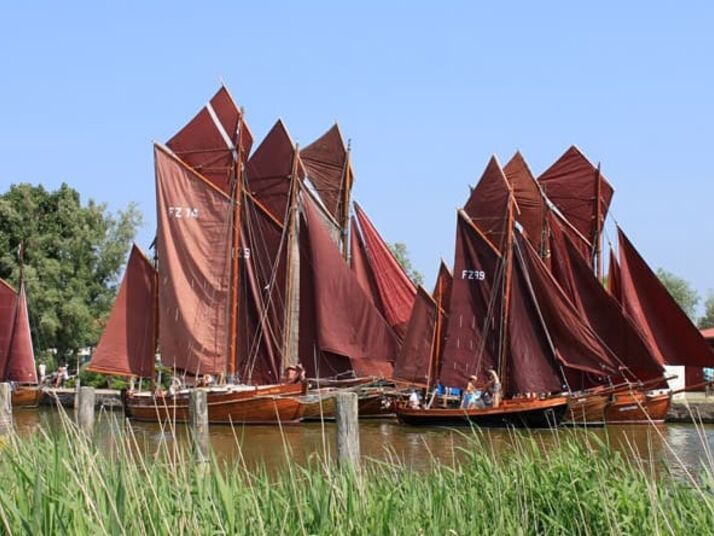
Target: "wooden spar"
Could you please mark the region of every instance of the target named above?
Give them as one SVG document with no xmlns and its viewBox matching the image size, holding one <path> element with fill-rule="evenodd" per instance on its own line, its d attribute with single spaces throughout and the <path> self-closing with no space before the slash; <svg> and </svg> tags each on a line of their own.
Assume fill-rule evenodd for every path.
<svg viewBox="0 0 714 536">
<path fill-rule="evenodd" d="M 349 210 L 352 183 L 351 160 L 351 139 L 348 143 L 343 173 L 342 184 L 342 198 L 340 220 L 339 224 L 342 237 L 342 251 L 343 257 L 347 262 L 349 253 L 348 242 Z"/>
<path fill-rule="evenodd" d="M 593 250 L 596 274 L 597 274 L 598 281 L 602 282 L 603 272 L 602 260 L 601 237 L 602 226 L 601 219 L 601 213 L 602 209 L 601 205 L 602 185 L 602 180 L 600 164 L 598 162 L 596 173 L 596 189 L 595 193 L 596 197 L 595 233 L 593 244 Z"/>
<path fill-rule="evenodd" d="M 299 163 L 299 148 L 296 144 L 293 155 L 288 209 L 286 265 L 286 283 L 282 362 L 282 370 L 297 363 L 297 349 L 299 324 L 297 320 L 299 316 L 299 248 L 297 238 L 298 195 L 299 179 L 298 175 Z"/>
<path fill-rule="evenodd" d="M 234 151 L 235 159 L 231 192 L 232 222 L 231 266 L 229 309 L 229 328 L 228 353 L 226 363 L 226 373 L 229 378 L 234 378 L 237 367 L 237 338 L 239 291 L 240 271 L 240 259 L 242 250 L 240 242 L 242 186 L 243 180 L 243 168 L 241 150 L 241 131 L 244 117 L 241 113 L 237 129 L 237 138 Z"/>
<path fill-rule="evenodd" d="M 438 297 L 436 310 L 437 314 L 435 321 L 434 337 L 432 343 L 432 352 L 430 356 L 429 371 L 427 381 L 427 390 L 430 388 L 438 370 L 438 363 L 441 351 L 440 345 L 441 341 L 441 321 L 442 315 L 443 287 L 442 289 L 443 282 L 441 278 L 437 276 L 437 291 Z"/>
<path fill-rule="evenodd" d="M 503 281 L 503 308 L 501 318 L 501 341 L 498 365 L 498 374 L 500 378 L 501 385 L 506 385 L 507 378 L 506 361 L 508 350 L 508 341 L 509 337 L 508 328 L 508 321 L 510 314 L 511 281 L 512 277 L 513 257 L 513 240 L 514 214 L 513 210 L 514 204 L 514 197 L 512 188 L 508 184 L 509 194 L 507 217 L 506 241 L 504 251 L 505 273 Z"/>
</svg>

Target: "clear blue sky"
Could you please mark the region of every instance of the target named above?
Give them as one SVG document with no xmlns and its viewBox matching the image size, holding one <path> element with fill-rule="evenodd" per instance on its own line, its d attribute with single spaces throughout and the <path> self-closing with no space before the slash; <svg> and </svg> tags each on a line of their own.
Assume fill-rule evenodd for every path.
<svg viewBox="0 0 714 536">
<path fill-rule="evenodd" d="M 27 181 L 53 188 L 64 180 L 83 193 L 116 209 L 136 200 L 147 220 L 138 240 L 146 248 L 155 227 L 151 140 L 164 141 L 199 109 L 223 79 L 242 106 L 258 141 L 279 116 L 285 120 L 294 138 L 304 146 L 338 119 L 346 136 L 352 138 L 357 182 L 354 192 L 387 240 L 407 243 L 417 268 L 432 282 L 440 255 L 452 262 L 455 213 L 493 152 L 504 162 L 519 148 L 538 174 L 574 142 L 603 168 L 615 188 L 614 213 L 651 265 L 664 267 L 691 280 L 701 293 L 714 288 L 714 230 L 712 225 L 714 121 L 714 5 L 710 2 L 597 2 L 588 7 L 581 2 L 456 2 L 438 6 L 433 2 L 200 2 L 138 2 L 16 3 L 0 7 L 0 191 L 13 182 Z"/>
</svg>

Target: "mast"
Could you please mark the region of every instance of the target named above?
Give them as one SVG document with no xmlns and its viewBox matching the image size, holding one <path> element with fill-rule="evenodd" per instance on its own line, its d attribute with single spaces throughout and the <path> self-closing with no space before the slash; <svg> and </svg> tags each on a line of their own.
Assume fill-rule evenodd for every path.
<svg viewBox="0 0 714 536">
<path fill-rule="evenodd" d="M 348 243 L 349 209 L 352 183 L 351 164 L 351 138 L 348 142 L 343 172 L 342 187 L 342 198 L 340 219 L 339 223 L 341 228 L 342 242 L 342 253 L 343 257 L 347 262 L 349 253 Z"/>
<path fill-rule="evenodd" d="M 503 280 L 503 307 L 501 317 L 500 343 L 498 363 L 498 372 L 500 379 L 501 385 L 505 385 L 506 381 L 506 365 L 509 345 L 508 342 L 509 336 L 508 331 L 510 311 L 511 291 L 511 284 L 513 265 L 513 257 L 512 253 L 513 247 L 514 205 L 514 198 L 512 188 L 509 183 L 508 187 L 509 195 L 508 199 L 505 244 L 503 251 L 505 267 L 505 272 Z"/>
<path fill-rule="evenodd" d="M 602 209 L 601 207 L 602 181 L 600 163 L 598 162 L 596 173 L 596 205 L 595 228 L 595 233 L 593 243 L 595 268 L 598 280 L 602 282 L 603 272 L 601 240 L 602 223 L 600 217 Z"/>
<path fill-rule="evenodd" d="M 299 246 L 297 238 L 298 210 L 298 197 L 299 179 L 298 175 L 299 157 L 299 146 L 296 144 L 293 154 L 293 159 L 290 180 L 290 187 L 288 208 L 286 271 L 285 316 L 283 339 L 282 364 L 284 369 L 297 363 L 298 355 L 299 320 L 299 295 L 300 259 Z"/>
<path fill-rule="evenodd" d="M 441 277 L 437 277 L 437 301 L 435 325 L 432 346 L 432 354 L 430 357 L 430 362 L 427 383 L 427 390 L 431 388 L 432 381 L 436 376 L 438 369 L 438 362 L 441 350 L 441 344 L 442 314 L 443 292 L 443 281 Z"/>
<path fill-rule="evenodd" d="M 229 379 L 234 377 L 237 369 L 237 338 L 240 266 L 240 259 L 242 252 L 240 245 L 241 211 L 243 184 L 243 164 L 241 150 L 241 134 L 243 122 L 243 113 L 241 109 L 237 129 L 237 139 L 233 153 L 234 159 L 234 165 L 232 171 L 231 198 L 232 212 L 231 217 L 232 223 L 231 263 L 230 268 L 231 272 L 229 302 L 229 329 L 228 352 L 226 363 L 226 374 Z"/>
</svg>

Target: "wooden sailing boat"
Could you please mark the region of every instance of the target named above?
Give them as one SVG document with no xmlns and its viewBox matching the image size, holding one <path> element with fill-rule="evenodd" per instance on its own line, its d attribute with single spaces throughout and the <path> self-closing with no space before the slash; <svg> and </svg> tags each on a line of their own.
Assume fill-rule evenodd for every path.
<svg viewBox="0 0 714 536">
<path fill-rule="evenodd" d="M 0 364 L 1 382 L 13 382 L 12 405 L 18 407 L 34 407 L 38 405 L 42 393 L 37 384 L 37 378 L 33 345 L 31 335 L 27 302 L 23 277 L 22 250 L 20 248 L 20 262 L 19 291 L 14 290 L 5 280 L 0 279 Z"/>
</svg>

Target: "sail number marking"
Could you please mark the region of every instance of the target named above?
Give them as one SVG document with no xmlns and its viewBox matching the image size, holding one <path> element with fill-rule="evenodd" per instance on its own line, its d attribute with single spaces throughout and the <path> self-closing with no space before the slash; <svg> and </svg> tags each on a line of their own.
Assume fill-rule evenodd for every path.
<svg viewBox="0 0 714 536">
<path fill-rule="evenodd" d="M 474 280 L 481 281 L 485 280 L 486 276 L 485 271 L 479 270 L 475 270 L 463 269 L 461 275 L 462 279 L 469 280 Z"/>
<path fill-rule="evenodd" d="M 181 218 L 190 219 L 199 219 L 199 212 L 198 208 L 186 207 L 180 207 L 168 206 L 168 214 L 170 218 L 183 219 Z"/>
</svg>

